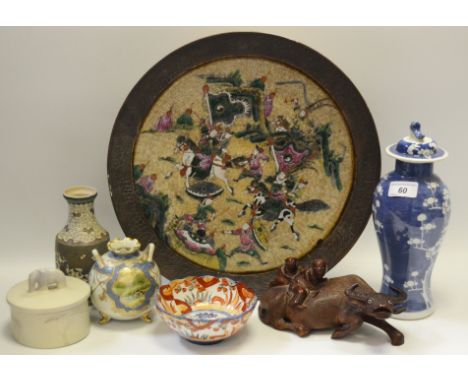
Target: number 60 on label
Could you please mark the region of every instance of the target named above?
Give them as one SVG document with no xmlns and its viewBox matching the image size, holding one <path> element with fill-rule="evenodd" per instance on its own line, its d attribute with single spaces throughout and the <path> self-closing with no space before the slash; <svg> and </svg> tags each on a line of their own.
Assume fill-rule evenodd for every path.
<svg viewBox="0 0 468 382">
<path fill-rule="evenodd" d="M 394 181 L 389 184 L 388 195 L 390 197 L 399 197 L 416 198 L 418 191 L 418 183 L 416 182 Z"/>
</svg>

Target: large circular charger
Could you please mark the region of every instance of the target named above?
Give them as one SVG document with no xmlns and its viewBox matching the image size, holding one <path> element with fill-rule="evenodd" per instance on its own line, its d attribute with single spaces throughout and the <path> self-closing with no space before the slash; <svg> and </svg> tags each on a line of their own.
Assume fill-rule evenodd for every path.
<svg viewBox="0 0 468 382">
<path fill-rule="evenodd" d="M 227 33 L 198 40 L 173 52 L 150 69 L 130 92 L 117 117 L 110 140 L 108 156 L 109 187 L 115 211 L 125 234 L 139 239 L 142 243 L 154 242 L 158 245 L 155 258 L 164 276 L 170 279 L 194 275 L 214 274 L 241 280 L 259 292 L 263 291 L 286 257 L 293 256 L 305 265 L 315 258 L 323 257 L 331 268 L 347 254 L 363 231 L 370 215 L 372 194 L 380 174 L 380 147 L 372 117 L 360 93 L 348 78 L 329 60 L 306 46 L 278 36 L 258 33 Z"/>
</svg>

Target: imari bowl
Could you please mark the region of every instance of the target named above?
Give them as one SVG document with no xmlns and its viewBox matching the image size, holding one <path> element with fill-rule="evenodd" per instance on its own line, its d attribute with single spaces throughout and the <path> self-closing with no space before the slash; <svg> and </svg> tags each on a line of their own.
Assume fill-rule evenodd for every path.
<svg viewBox="0 0 468 382">
<path fill-rule="evenodd" d="M 160 287 L 157 296 L 156 306 L 160 315 L 167 325 L 181 336 L 191 342 L 199 344 L 213 344 L 221 341 L 237 333 L 245 324 L 256 306 L 257 298 L 253 290 L 242 283 L 223 277 L 218 278 L 213 276 L 191 276 L 183 279 L 178 279 Z"/>
</svg>

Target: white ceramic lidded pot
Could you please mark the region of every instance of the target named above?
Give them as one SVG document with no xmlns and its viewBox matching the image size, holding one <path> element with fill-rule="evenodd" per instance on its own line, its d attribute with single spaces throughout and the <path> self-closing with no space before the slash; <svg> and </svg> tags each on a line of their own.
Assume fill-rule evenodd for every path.
<svg viewBox="0 0 468 382">
<path fill-rule="evenodd" d="M 110 319 L 129 320 L 140 318 L 147 322 L 151 322 L 151 318 L 154 308 L 154 296 L 160 284 L 160 273 L 157 265 L 153 262 L 154 244 L 150 242 L 144 251 L 140 251 L 140 242 L 136 239 L 127 238 L 121 239 L 114 239 L 108 243 L 108 252 L 101 256 L 97 250 L 93 250 L 93 255 L 96 261 L 89 274 L 89 281 L 91 288 L 91 300 L 96 309 L 100 312 L 101 317 L 99 322 L 105 325 Z"/>
<path fill-rule="evenodd" d="M 55 348 L 67 346 L 83 339 L 89 334 L 90 326 L 90 317 L 88 303 L 88 298 L 90 294 L 90 288 L 87 283 L 77 278 L 66 276 L 59 269 L 38 269 L 30 273 L 28 279 L 17 284 L 10 289 L 7 294 L 7 300 L 11 308 L 11 326 L 14 338 L 20 343 L 27 346 L 37 348 Z"/>
</svg>

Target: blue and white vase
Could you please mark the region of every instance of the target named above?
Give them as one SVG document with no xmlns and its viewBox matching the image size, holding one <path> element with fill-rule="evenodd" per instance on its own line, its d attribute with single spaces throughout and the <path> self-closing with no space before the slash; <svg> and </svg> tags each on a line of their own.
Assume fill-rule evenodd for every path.
<svg viewBox="0 0 468 382">
<path fill-rule="evenodd" d="M 383 265 L 383 279 L 381 289 L 383 293 L 392 294 L 390 286 L 404 290 L 408 297 L 404 304 L 405 312 L 394 317 L 402 319 L 420 319 L 433 313 L 433 301 L 431 291 L 431 275 L 443 236 L 446 230 L 450 213 L 450 202 L 447 188 L 437 175 L 433 174 L 433 162 L 447 158 L 447 152 L 438 146 L 435 141 L 423 134 L 419 123 L 411 123 L 411 134 L 386 149 L 388 155 L 396 159 L 395 170 L 383 177 L 375 190 L 372 207 L 374 224 L 379 242 Z"/>
</svg>

